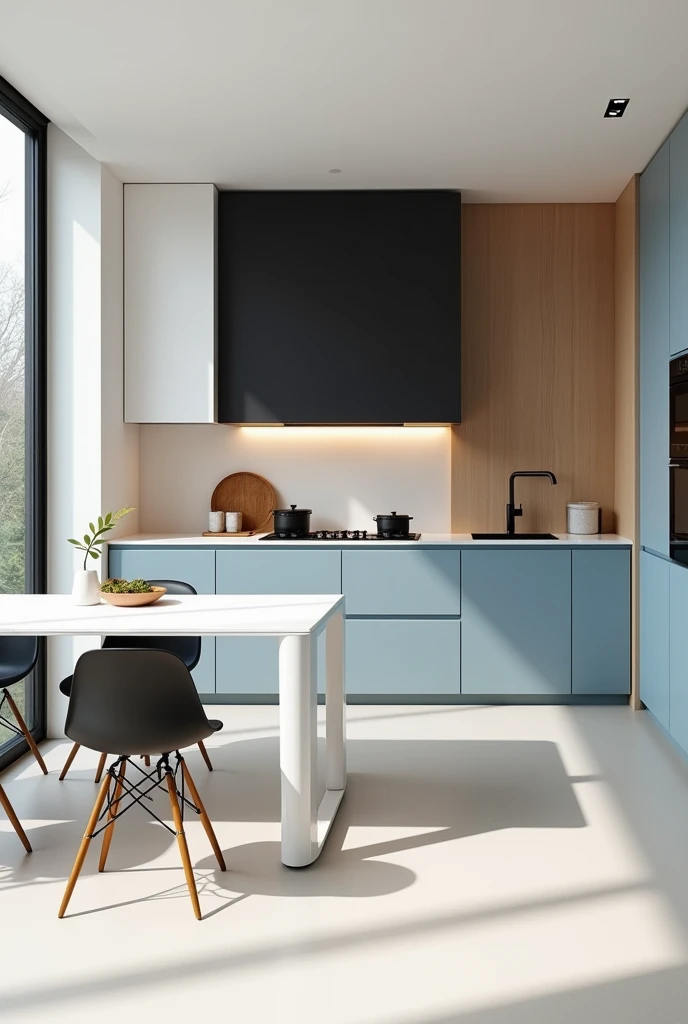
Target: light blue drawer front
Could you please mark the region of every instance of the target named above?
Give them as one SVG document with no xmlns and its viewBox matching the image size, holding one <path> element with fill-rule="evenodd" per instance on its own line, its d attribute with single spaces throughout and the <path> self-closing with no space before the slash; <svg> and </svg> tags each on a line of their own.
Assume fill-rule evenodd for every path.
<svg viewBox="0 0 688 1024">
<path fill-rule="evenodd" d="M 278 670 L 279 642 L 276 638 L 254 637 L 218 637 L 216 641 L 216 692 L 237 695 L 278 694 Z M 318 651 L 317 680 L 319 693 L 325 693 L 325 631 L 317 638 Z"/>
<path fill-rule="evenodd" d="M 688 633 L 688 568 L 673 563 L 670 567 L 670 625 L 669 629 L 670 649 L 670 732 L 674 739 L 688 752 L 688 657 L 686 653 L 686 637 Z"/>
<path fill-rule="evenodd" d="M 347 693 L 354 694 L 406 695 L 413 694 L 460 694 L 460 662 L 461 626 L 458 620 L 396 620 L 348 620 L 346 626 L 346 667 Z"/>
<path fill-rule="evenodd" d="M 577 694 L 630 694 L 630 550 L 574 550 L 572 554 L 572 693 Z"/>
<path fill-rule="evenodd" d="M 640 555 L 639 578 L 640 617 L 639 638 L 639 680 L 641 700 L 664 727 L 669 731 L 670 723 L 669 653 L 670 591 L 670 562 L 644 551 Z"/>
<path fill-rule="evenodd" d="M 498 550 L 463 551 L 462 563 L 462 693 L 491 694 L 566 694 L 571 692 L 571 552 L 546 550 Z"/>
<path fill-rule="evenodd" d="M 342 573 L 343 591 L 346 597 L 346 610 L 348 615 L 459 615 L 461 611 L 461 554 L 459 550 L 404 549 L 390 550 L 344 550 L 342 554 Z"/>
<path fill-rule="evenodd" d="M 213 594 L 215 590 L 215 550 L 194 550 L 127 548 L 109 548 L 108 571 L 110 576 L 126 578 L 171 579 L 189 583 L 200 594 Z M 202 653 L 199 663 L 192 673 L 199 693 L 215 693 L 215 638 L 204 638 L 202 642 Z"/>
<path fill-rule="evenodd" d="M 243 551 L 217 551 L 217 594 L 341 594 L 341 552 L 337 550 L 264 550 L 251 549 Z"/>
</svg>

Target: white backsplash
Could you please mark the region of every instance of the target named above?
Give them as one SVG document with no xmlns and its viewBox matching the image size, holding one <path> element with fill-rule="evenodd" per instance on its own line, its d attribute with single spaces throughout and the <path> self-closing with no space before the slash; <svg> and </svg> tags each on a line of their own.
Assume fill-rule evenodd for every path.
<svg viewBox="0 0 688 1024">
<path fill-rule="evenodd" d="M 240 470 L 255 472 L 267 478 L 277 490 L 280 506 L 292 504 L 313 509 L 312 528 L 373 528 L 372 515 L 393 510 L 413 516 L 412 531 L 442 533 L 450 529 L 450 429 L 442 427 L 418 428 L 251 428 L 220 425 L 146 425 L 140 427 L 140 527 L 143 532 L 201 533 L 207 526 L 211 494 L 216 484 L 226 475 Z"/>
</svg>

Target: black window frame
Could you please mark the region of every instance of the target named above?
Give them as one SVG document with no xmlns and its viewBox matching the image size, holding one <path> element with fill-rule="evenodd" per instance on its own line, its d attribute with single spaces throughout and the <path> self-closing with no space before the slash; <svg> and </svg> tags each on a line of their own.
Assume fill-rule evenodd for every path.
<svg viewBox="0 0 688 1024">
<path fill-rule="evenodd" d="M 26 302 L 25 325 L 25 378 L 26 382 L 25 427 L 25 450 L 26 456 L 25 493 L 26 551 L 25 574 L 27 592 L 45 594 L 47 583 L 47 213 L 47 128 L 49 120 L 8 82 L 0 76 L 0 113 L 24 132 L 27 138 L 25 173 L 25 294 Z M 39 657 L 33 680 L 31 709 L 32 733 L 38 742 L 46 735 L 46 667 L 45 638 L 40 638 Z M 0 771 L 28 751 L 28 743 L 22 738 L 9 744 L 0 755 Z"/>
</svg>

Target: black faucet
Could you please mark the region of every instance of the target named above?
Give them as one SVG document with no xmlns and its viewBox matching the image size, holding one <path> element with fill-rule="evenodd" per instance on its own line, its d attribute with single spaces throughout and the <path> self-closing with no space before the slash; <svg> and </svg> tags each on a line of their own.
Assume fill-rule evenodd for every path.
<svg viewBox="0 0 688 1024">
<path fill-rule="evenodd" d="M 521 503 L 517 509 L 515 506 L 514 483 L 516 477 L 548 477 L 552 485 L 556 485 L 557 481 L 555 475 L 549 471 L 516 471 L 510 475 L 509 482 L 509 502 L 506 507 L 506 531 L 508 535 L 515 535 L 515 517 L 522 516 L 523 512 Z"/>
</svg>

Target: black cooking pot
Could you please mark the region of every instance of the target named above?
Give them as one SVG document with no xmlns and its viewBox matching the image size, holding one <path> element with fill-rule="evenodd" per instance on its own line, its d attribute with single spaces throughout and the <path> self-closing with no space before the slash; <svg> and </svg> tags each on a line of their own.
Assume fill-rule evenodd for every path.
<svg viewBox="0 0 688 1024">
<path fill-rule="evenodd" d="M 309 533 L 310 527 L 310 517 L 313 510 L 307 509 L 297 509 L 296 505 L 291 505 L 290 509 L 273 510 L 274 533 L 303 536 Z"/>
<path fill-rule="evenodd" d="M 373 519 L 377 524 L 377 530 L 379 534 L 390 534 L 400 536 L 408 536 L 410 522 L 413 517 L 406 515 L 398 515 L 395 511 L 390 514 L 374 516 Z"/>
</svg>

